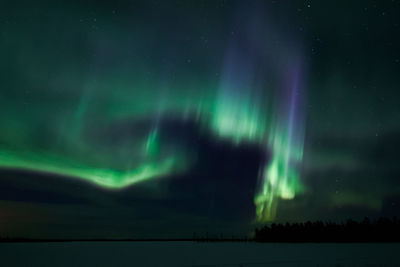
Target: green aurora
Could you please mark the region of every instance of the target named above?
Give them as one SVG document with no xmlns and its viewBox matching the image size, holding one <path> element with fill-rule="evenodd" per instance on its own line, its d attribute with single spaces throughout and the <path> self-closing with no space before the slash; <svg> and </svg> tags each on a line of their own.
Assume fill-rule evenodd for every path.
<svg viewBox="0 0 400 267">
<path fill-rule="evenodd" d="M 245 24 L 240 38 L 249 38 L 246 42 L 228 41 L 220 75 L 204 81 L 196 78 L 193 72 L 182 70 L 179 78 L 161 78 L 165 76 L 175 77 L 170 67 L 158 67 L 158 60 L 147 58 L 153 51 L 130 39 L 122 33 L 118 36 L 107 27 L 107 21 L 92 20 L 94 27 L 100 27 L 105 30 L 94 31 L 91 43 L 94 55 L 87 64 L 78 55 L 82 52 L 78 38 L 72 47 L 55 35 L 53 41 L 58 41 L 57 50 L 47 46 L 34 47 L 35 37 L 31 38 L 39 24 L 22 36 L 14 33 L 19 32 L 18 25 L 3 46 L 12 46 L 17 38 L 22 38 L 14 51 L 20 51 L 12 56 L 24 57 L 25 65 L 18 81 L 9 80 L 15 90 L 5 90 L 6 98 L 1 103 L 9 115 L 0 117 L 1 122 L 8 127 L 0 133 L 0 166 L 4 168 L 21 169 L 50 173 L 85 180 L 107 189 L 120 189 L 145 181 L 162 178 L 187 171 L 195 160 L 190 148 L 175 144 L 171 144 L 159 137 L 159 124 L 169 113 L 184 120 L 195 120 L 206 131 L 235 145 L 245 142 L 259 145 L 272 155 L 272 159 L 260 166 L 259 188 L 254 198 L 258 221 L 269 221 L 275 218 L 277 200 L 282 199 L 293 199 L 302 187 L 298 171 L 302 158 L 303 135 L 303 118 L 289 113 L 298 103 L 297 114 L 304 104 L 296 101 L 290 104 L 292 88 L 285 88 L 285 84 L 299 78 L 284 74 L 293 69 L 300 71 L 294 61 L 300 52 L 291 48 L 281 51 L 271 47 L 267 37 L 279 33 L 274 29 L 259 29 L 268 35 L 264 38 L 259 37 L 260 32 L 251 32 L 252 23 L 261 23 L 255 20 Z M 112 130 L 119 123 L 138 120 L 149 117 L 153 125 L 147 129 L 137 128 L 133 136 L 115 137 L 115 142 L 98 138 L 93 133 Z M 124 55 L 115 50 L 128 52 L 129 44 L 135 44 L 141 52 L 129 55 L 130 61 L 123 60 Z M 58 54 L 59 49 L 72 59 L 55 70 L 53 66 L 59 60 L 65 60 L 65 56 Z M 273 70 L 269 74 L 255 70 L 266 67 Z M 19 61 L 15 58 L 16 65 L 11 70 L 17 70 Z M 156 38 L 158 31 L 154 29 L 152 37 Z M 37 18 L 45 23 L 49 18 Z M 65 42 L 73 32 L 67 32 Z M 266 46 L 255 49 L 260 43 Z M 296 81 L 291 87 L 301 85 Z M 265 81 L 267 76 L 273 82 Z M 117 46 L 126 47 L 122 51 Z M 190 58 L 186 63 L 191 64 Z"/>
<path fill-rule="evenodd" d="M 262 150 L 266 159 L 258 163 L 258 177 L 241 177 L 257 180 L 250 202 L 254 209 L 253 222 L 317 218 L 335 218 L 336 214 L 353 214 L 353 209 L 370 212 L 375 215 L 382 211 L 392 214 L 398 202 L 398 164 L 396 160 L 400 114 L 398 101 L 398 37 L 398 18 L 388 10 L 398 10 L 398 4 L 367 1 L 364 8 L 354 3 L 310 3 L 295 1 L 290 4 L 256 2 L 246 5 L 238 1 L 197 2 L 183 1 L 94 3 L 41 1 L 37 4 L 23 0 L 24 8 L 10 2 L 4 5 L 0 18 L 1 87 L 0 92 L 0 168 L 4 170 L 19 170 L 81 181 L 100 188 L 105 195 L 110 192 L 123 195 L 129 189 L 148 183 L 158 189 L 158 182 L 191 174 L 198 161 L 198 151 L 182 139 L 182 129 L 166 131 L 163 126 L 167 120 L 192 123 L 216 142 L 227 143 L 234 148 L 249 144 Z M 214 179 L 214 170 L 204 170 Z M 353 23 L 354 13 L 361 19 Z M 337 14 L 343 15 L 343 20 L 337 20 Z M 226 182 L 225 190 L 233 190 Z"/>
</svg>

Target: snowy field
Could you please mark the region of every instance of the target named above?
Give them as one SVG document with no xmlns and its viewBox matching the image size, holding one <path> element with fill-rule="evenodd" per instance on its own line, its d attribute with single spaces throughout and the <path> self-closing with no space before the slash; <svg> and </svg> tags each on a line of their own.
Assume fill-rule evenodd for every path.
<svg viewBox="0 0 400 267">
<path fill-rule="evenodd" d="M 174 266 L 298 266 L 400 266 L 400 244 L 320 244 L 236 243 L 224 242 L 216 243 L 180 242 L 66 242 L 62 243 L 0 243 L 0 266 L 126 266 L 158 266 L 163 267 Z"/>
</svg>

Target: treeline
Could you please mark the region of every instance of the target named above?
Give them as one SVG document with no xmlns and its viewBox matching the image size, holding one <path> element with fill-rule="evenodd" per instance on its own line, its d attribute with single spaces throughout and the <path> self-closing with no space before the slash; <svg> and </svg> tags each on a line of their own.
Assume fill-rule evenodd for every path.
<svg viewBox="0 0 400 267">
<path fill-rule="evenodd" d="M 324 222 L 320 221 L 300 223 L 292 223 L 278 224 L 274 223 L 255 230 L 255 241 L 262 242 L 400 242 L 400 220 L 396 218 L 390 219 L 386 218 L 382 218 L 372 221 L 366 217 L 363 221 L 359 222 L 350 219 L 343 223 Z"/>
<path fill-rule="evenodd" d="M 209 242 L 289 242 L 293 243 L 298 242 L 400 242 L 400 219 L 394 218 L 392 219 L 382 218 L 372 221 L 367 218 L 359 222 L 350 219 L 343 223 L 339 223 L 318 221 L 301 223 L 286 223 L 282 224 L 274 223 L 255 229 L 255 234 L 253 238 L 233 236 L 215 235 L 207 233 L 199 234 L 194 234 L 191 238 L 173 239 L 158 239 L 154 238 L 150 239 L 134 239 L 134 238 L 120 239 L 45 239 L 5 237 L 0 235 L 0 242 L 66 242 L 93 241 L 97 242 L 114 241 L 130 242 L 157 241 L 186 241 Z"/>
</svg>

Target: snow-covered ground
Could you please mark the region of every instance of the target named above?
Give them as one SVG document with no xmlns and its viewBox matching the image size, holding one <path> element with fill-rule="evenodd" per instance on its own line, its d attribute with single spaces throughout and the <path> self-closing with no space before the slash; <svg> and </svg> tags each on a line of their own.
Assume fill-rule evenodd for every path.
<svg viewBox="0 0 400 267">
<path fill-rule="evenodd" d="M 0 243 L 0 266 L 114 266 L 158 266 L 162 267 L 173 266 L 296 266 L 400 266 L 400 244 L 315 244 L 243 243 L 224 242 L 216 243 L 179 242 L 67 242 L 63 243 Z"/>
</svg>

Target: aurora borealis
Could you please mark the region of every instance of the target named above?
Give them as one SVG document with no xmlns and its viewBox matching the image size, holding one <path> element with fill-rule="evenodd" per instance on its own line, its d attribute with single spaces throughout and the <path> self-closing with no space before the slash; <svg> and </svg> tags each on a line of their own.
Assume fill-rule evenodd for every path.
<svg viewBox="0 0 400 267">
<path fill-rule="evenodd" d="M 67 236 L 86 235 L 88 217 L 99 223 L 89 232 L 95 236 L 147 235 L 183 236 L 197 232 L 244 233 L 256 223 L 316 219 L 342 219 L 349 216 L 393 215 L 398 211 L 400 187 L 395 156 L 400 111 L 397 99 L 399 55 L 395 48 L 398 43 L 398 21 L 393 10 L 400 9 L 398 1 L 326 4 L 309 1 L 220 1 L 50 1 L 5 3 L 0 14 L 1 77 L 0 86 L 0 225 L 9 235 L 62 236 L 59 229 L 67 229 Z M 336 19 L 332 13 L 343 13 L 344 21 Z M 161 233 L 153 230 L 161 225 L 167 229 Z M 118 222 L 123 224 L 123 228 L 112 230 Z"/>
</svg>

